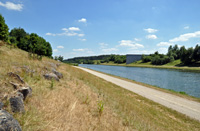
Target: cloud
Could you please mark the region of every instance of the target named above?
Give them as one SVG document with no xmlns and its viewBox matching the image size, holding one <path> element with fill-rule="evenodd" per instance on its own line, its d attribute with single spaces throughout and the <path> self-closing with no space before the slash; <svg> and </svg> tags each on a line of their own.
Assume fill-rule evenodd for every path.
<svg viewBox="0 0 200 131">
<path fill-rule="evenodd" d="M 99 43 L 100 47 L 100 49 L 102 49 L 107 48 L 108 44 L 104 43 Z"/>
<path fill-rule="evenodd" d="M 149 39 L 157 39 L 157 36 L 155 35 L 147 35 L 146 38 Z"/>
<path fill-rule="evenodd" d="M 143 30 L 149 33 L 154 33 L 158 31 L 157 29 L 148 28 L 146 29 Z"/>
<path fill-rule="evenodd" d="M 58 49 L 53 49 L 53 52 L 58 52 Z"/>
<path fill-rule="evenodd" d="M 6 2 L 5 4 L 1 2 L 0 1 L 0 6 L 2 6 L 8 9 L 8 10 L 12 10 L 21 11 L 23 8 L 23 4 L 15 4 L 11 2 Z"/>
<path fill-rule="evenodd" d="M 132 49 L 144 48 L 144 46 L 143 45 L 130 40 L 123 40 L 119 41 L 120 45 L 118 46 L 129 47 Z"/>
<path fill-rule="evenodd" d="M 62 49 L 65 47 L 63 46 L 57 46 L 57 48 Z"/>
<path fill-rule="evenodd" d="M 48 33 L 45 34 L 48 36 L 56 36 L 56 34 Z"/>
<path fill-rule="evenodd" d="M 109 52 L 118 51 L 118 49 L 116 48 L 108 48 L 106 49 L 102 49 L 103 52 Z"/>
<path fill-rule="evenodd" d="M 86 23 L 88 21 L 84 18 L 83 18 L 79 20 L 77 21 L 79 22 Z"/>
<path fill-rule="evenodd" d="M 70 27 L 69 30 L 72 31 L 79 31 L 81 30 L 77 27 Z M 66 29 L 66 28 L 65 27 L 65 29 Z"/>
<path fill-rule="evenodd" d="M 68 32 L 68 29 L 66 28 L 62 28 L 63 31 Z"/>
<path fill-rule="evenodd" d="M 173 43 L 167 42 L 161 42 L 156 45 L 158 46 L 168 46 L 173 45 Z"/>
<path fill-rule="evenodd" d="M 133 39 L 136 41 L 141 41 L 141 39 L 135 38 Z"/>
<path fill-rule="evenodd" d="M 79 37 L 81 37 L 85 36 L 85 34 L 78 34 Z"/>
<path fill-rule="evenodd" d="M 184 29 L 189 29 L 190 27 L 189 26 L 185 26 Z"/>
<path fill-rule="evenodd" d="M 187 41 L 191 38 L 196 38 L 200 37 L 200 31 L 197 31 L 193 33 L 188 33 L 181 35 L 180 36 L 173 39 L 169 40 L 169 42 L 174 42 Z"/>
<path fill-rule="evenodd" d="M 89 49 L 73 49 L 73 51 L 78 52 L 84 52 L 88 50 Z"/>
<path fill-rule="evenodd" d="M 88 39 L 79 39 L 82 41 L 86 41 Z"/>
</svg>

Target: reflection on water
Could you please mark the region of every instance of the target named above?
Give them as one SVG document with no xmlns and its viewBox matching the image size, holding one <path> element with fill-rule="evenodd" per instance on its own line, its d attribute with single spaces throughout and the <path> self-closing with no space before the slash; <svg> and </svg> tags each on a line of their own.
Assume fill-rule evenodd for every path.
<svg viewBox="0 0 200 131">
<path fill-rule="evenodd" d="M 114 66 L 98 65 L 94 65 L 80 64 L 79 66 L 88 68 L 102 72 L 118 76 L 126 78 L 140 82 L 152 85 L 157 86 L 161 88 L 170 89 L 180 92 L 180 91 L 185 92 L 189 95 L 193 96 L 198 97 L 200 98 L 200 73 L 194 72 L 188 72 L 176 70 L 166 69 L 148 68 L 132 67 Z"/>
</svg>

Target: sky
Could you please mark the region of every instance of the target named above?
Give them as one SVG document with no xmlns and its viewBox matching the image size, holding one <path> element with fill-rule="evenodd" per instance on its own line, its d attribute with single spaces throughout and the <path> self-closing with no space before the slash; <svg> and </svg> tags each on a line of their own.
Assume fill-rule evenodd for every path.
<svg viewBox="0 0 200 131">
<path fill-rule="evenodd" d="M 108 54 L 118 54 L 122 55 L 129 54 L 149 54 L 157 51 L 160 53 L 166 53 L 169 46 L 172 45 L 185 46 L 186 48 L 193 47 L 200 43 L 200 0 L 0 0 L 0 12 L 3 16 L 10 30 L 16 27 L 17 28 L 22 27 L 27 33 L 36 33 L 51 43 L 53 50 L 53 56 L 64 56 L 65 59 L 83 56 L 90 56 Z"/>
</svg>

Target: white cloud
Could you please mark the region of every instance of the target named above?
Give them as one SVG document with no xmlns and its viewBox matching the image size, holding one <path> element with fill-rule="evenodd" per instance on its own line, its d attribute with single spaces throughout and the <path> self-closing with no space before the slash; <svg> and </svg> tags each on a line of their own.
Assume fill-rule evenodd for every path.
<svg viewBox="0 0 200 131">
<path fill-rule="evenodd" d="M 103 52 L 109 52 L 118 51 L 118 49 L 114 48 L 108 48 L 106 49 L 102 49 Z"/>
<path fill-rule="evenodd" d="M 58 49 L 54 49 L 53 52 L 58 52 Z"/>
<path fill-rule="evenodd" d="M 135 41 L 127 40 L 123 40 L 119 41 L 120 45 L 118 46 L 130 47 L 132 49 L 144 48 L 145 47 L 141 44 L 133 42 Z"/>
<path fill-rule="evenodd" d="M 157 29 L 148 28 L 146 29 L 143 30 L 149 33 L 154 33 L 158 31 Z"/>
<path fill-rule="evenodd" d="M 85 34 L 78 34 L 79 37 L 81 37 L 85 36 Z"/>
<path fill-rule="evenodd" d="M 68 29 L 66 28 L 62 28 L 63 31 L 68 32 Z"/>
<path fill-rule="evenodd" d="M 158 46 L 168 46 L 173 45 L 173 43 L 167 42 L 161 42 L 156 45 Z"/>
<path fill-rule="evenodd" d="M 176 42 L 183 41 L 187 41 L 191 38 L 196 38 L 200 37 L 200 31 L 197 31 L 193 33 L 188 33 L 181 35 L 180 36 L 173 39 L 169 40 L 169 42 Z"/>
<path fill-rule="evenodd" d="M 65 47 L 63 46 L 57 46 L 57 48 L 62 49 Z"/>
<path fill-rule="evenodd" d="M 108 44 L 104 43 L 99 43 L 101 49 L 105 48 L 109 45 Z"/>
<path fill-rule="evenodd" d="M 147 35 L 146 38 L 149 39 L 157 39 L 157 36 L 155 35 Z"/>
<path fill-rule="evenodd" d="M 5 4 L 1 2 L 0 1 L 0 6 L 2 6 L 8 9 L 8 10 L 12 10 L 21 11 L 23 8 L 23 4 L 15 4 L 11 2 L 6 2 Z"/>
<path fill-rule="evenodd" d="M 73 49 L 73 51 L 78 52 L 84 52 L 88 50 L 89 49 Z"/>
<path fill-rule="evenodd" d="M 136 41 L 141 41 L 141 39 L 135 38 L 133 39 Z"/>
<path fill-rule="evenodd" d="M 79 39 L 82 41 L 86 41 L 88 39 Z"/>
<path fill-rule="evenodd" d="M 77 27 L 70 27 L 69 30 L 72 31 L 79 31 L 81 30 Z"/>
<path fill-rule="evenodd" d="M 189 29 L 190 27 L 189 26 L 185 26 L 184 29 Z"/>
<path fill-rule="evenodd" d="M 56 36 L 56 34 L 48 33 L 46 33 L 46 35 L 51 36 Z"/>
<path fill-rule="evenodd" d="M 80 22 L 86 23 L 88 21 L 84 18 L 81 19 L 77 21 Z"/>
</svg>

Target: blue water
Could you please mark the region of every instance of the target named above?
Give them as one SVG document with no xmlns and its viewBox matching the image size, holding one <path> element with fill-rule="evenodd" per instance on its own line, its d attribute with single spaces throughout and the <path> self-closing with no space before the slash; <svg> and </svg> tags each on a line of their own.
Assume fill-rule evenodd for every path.
<svg viewBox="0 0 200 131">
<path fill-rule="evenodd" d="M 79 66 L 87 68 L 106 73 L 126 78 L 133 80 L 151 85 L 157 86 L 161 88 L 170 89 L 179 92 L 181 91 L 186 93 L 189 95 L 200 98 L 200 73 L 198 72 L 189 72 L 178 70 L 166 69 L 148 68 L 134 67 L 114 66 L 98 65 L 94 65 L 80 64 Z"/>
</svg>

